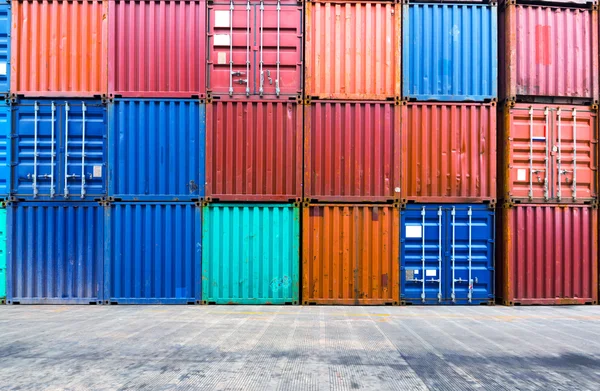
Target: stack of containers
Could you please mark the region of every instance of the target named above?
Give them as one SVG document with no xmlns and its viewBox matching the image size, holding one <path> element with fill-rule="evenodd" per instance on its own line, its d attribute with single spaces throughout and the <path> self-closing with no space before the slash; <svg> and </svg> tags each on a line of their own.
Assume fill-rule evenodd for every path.
<svg viewBox="0 0 600 391">
<path fill-rule="evenodd" d="M 108 200 L 105 217 L 105 232 L 104 303 L 109 304 L 195 304 L 201 302 L 201 215 L 205 184 L 205 81 L 206 3 L 202 1 L 170 0 L 149 1 L 109 0 L 108 5 L 108 44 L 109 145 Z"/>
<path fill-rule="evenodd" d="M 306 4 L 304 135 L 304 197 L 302 241 L 303 304 L 320 304 L 366 305 L 371 304 L 398 305 L 400 296 L 399 243 L 400 231 L 400 134 L 401 5 L 397 1 L 377 0 L 310 0 Z"/>
<path fill-rule="evenodd" d="M 9 198 L 10 176 L 10 108 L 5 99 L 0 105 L 0 201 L 5 201 Z M 10 23 L 11 17 L 10 6 L 8 2 L 4 0 L 0 2 L 0 94 L 5 98 L 9 98 L 10 76 Z M 0 304 L 4 304 L 6 296 L 6 210 L 3 203 L 0 209 Z"/>
<path fill-rule="evenodd" d="M 497 91 L 497 8 L 496 4 L 456 3 L 424 3 L 411 1 L 403 4 L 403 79 L 401 171 L 401 191 L 404 208 L 401 220 L 401 299 L 403 304 L 491 304 L 494 300 L 494 261 L 496 181 L 496 113 Z"/>
<path fill-rule="evenodd" d="M 598 73 L 598 18 L 597 3 L 567 3 L 506 1 L 501 4 L 499 23 L 501 72 L 500 77 L 500 95 L 503 100 L 499 124 L 499 197 L 502 201 L 499 223 L 498 270 L 498 298 L 506 305 L 557 304 L 597 304 L 598 284 L 598 213 L 597 209 L 598 125 L 597 115 L 599 94 Z"/>
<path fill-rule="evenodd" d="M 203 210 L 202 267 L 202 299 L 205 304 L 299 304 L 299 254 L 300 204 L 302 197 L 302 79 L 303 3 L 295 0 L 215 0 L 207 3 L 206 64 L 207 109 L 206 114 L 206 195 Z"/>
<path fill-rule="evenodd" d="M 12 1 L 10 6 L 11 12 L 10 107 L 3 106 L 2 137 L 9 135 L 10 147 L 3 142 L 6 160 L 10 165 L 10 177 L 1 175 L 11 195 L 7 204 L 8 235 L 7 242 L 7 303 L 100 303 L 102 299 L 104 210 L 103 201 L 106 196 L 107 118 L 106 96 L 107 76 L 106 56 L 107 44 L 107 3 L 100 1 L 73 2 L 51 1 Z M 5 63 L 0 63 L 0 74 L 7 75 Z"/>
</svg>

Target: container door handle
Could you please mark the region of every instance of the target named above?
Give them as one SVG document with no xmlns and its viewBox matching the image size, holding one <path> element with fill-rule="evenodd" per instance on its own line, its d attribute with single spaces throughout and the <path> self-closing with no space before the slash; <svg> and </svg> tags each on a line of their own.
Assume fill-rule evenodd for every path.
<svg viewBox="0 0 600 391">
<path fill-rule="evenodd" d="M 249 79 L 250 73 L 250 19 L 250 11 L 251 9 L 250 4 L 250 0 L 247 0 L 247 4 L 246 8 L 247 12 L 247 34 L 246 57 L 246 73 Z M 246 82 L 246 96 L 248 97 L 250 94 L 249 84 L 247 80 Z M 242 84 L 241 81 L 240 84 Z"/>
<path fill-rule="evenodd" d="M 573 166 L 573 171 L 572 192 L 572 196 L 574 203 L 577 199 L 577 189 L 576 185 L 577 177 L 577 147 L 577 112 L 576 108 L 573 108 Z"/>
<path fill-rule="evenodd" d="M 557 130 L 558 134 L 557 147 L 557 175 L 558 179 L 557 186 L 558 186 L 557 193 L 557 201 L 561 201 L 562 197 L 561 190 L 561 176 L 563 172 L 561 164 L 562 160 L 562 146 L 561 142 L 562 136 L 561 108 L 559 107 L 557 111 Z"/>
<path fill-rule="evenodd" d="M 38 119 L 39 105 L 36 100 L 34 103 L 34 147 L 33 180 L 32 187 L 33 193 L 33 197 L 36 198 L 38 194 L 37 181 L 37 167 L 38 153 L 37 149 L 38 143 Z"/>
<path fill-rule="evenodd" d="M 84 199 L 86 194 L 85 187 L 86 183 L 85 178 L 85 144 L 86 138 L 85 140 L 86 134 L 86 106 L 84 102 L 82 102 L 82 149 L 81 154 L 82 152 L 81 171 L 81 198 Z"/>
<path fill-rule="evenodd" d="M 260 81 L 259 94 L 262 98 L 263 94 L 264 77 L 263 64 L 263 34 L 264 26 L 263 28 L 264 16 L 264 1 L 262 0 L 260 2 Z"/>
<path fill-rule="evenodd" d="M 65 167 L 64 168 L 65 172 L 64 187 L 64 197 L 67 198 L 69 197 L 68 180 L 69 176 L 68 171 L 68 151 L 69 129 L 69 116 L 70 106 L 66 101 L 65 106 L 65 150 L 64 163 Z"/>
</svg>

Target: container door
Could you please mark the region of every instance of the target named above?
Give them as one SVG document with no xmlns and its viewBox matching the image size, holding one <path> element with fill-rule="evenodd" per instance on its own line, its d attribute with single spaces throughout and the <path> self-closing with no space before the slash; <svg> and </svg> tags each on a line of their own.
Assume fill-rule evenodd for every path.
<svg viewBox="0 0 600 391">
<path fill-rule="evenodd" d="M 461 206 L 446 207 L 444 215 L 445 255 L 444 298 L 451 303 L 460 304 L 473 304 L 485 302 L 493 299 L 493 263 L 494 213 L 487 209 L 486 205 Z"/>
<path fill-rule="evenodd" d="M 416 304 L 435 303 L 441 302 L 443 298 L 443 290 L 442 281 L 440 277 L 444 271 L 443 262 L 443 207 L 436 205 L 427 206 L 423 205 L 411 205 L 402 214 L 402 258 L 403 262 L 402 273 L 402 299 Z"/>
</svg>

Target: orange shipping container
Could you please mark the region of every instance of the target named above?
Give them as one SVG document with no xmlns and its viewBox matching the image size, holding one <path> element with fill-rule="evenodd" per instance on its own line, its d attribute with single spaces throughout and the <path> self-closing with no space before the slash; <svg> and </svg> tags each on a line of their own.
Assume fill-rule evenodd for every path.
<svg viewBox="0 0 600 391">
<path fill-rule="evenodd" d="M 399 259 L 400 218 L 399 207 L 391 205 L 358 205 L 323 204 L 306 206 L 303 210 L 303 294 L 302 299 L 304 304 L 378 305 L 387 304 L 398 305 L 400 295 Z"/>
<path fill-rule="evenodd" d="M 305 85 L 306 95 L 323 99 L 365 99 L 380 100 L 393 99 L 400 96 L 401 64 L 400 60 L 401 40 L 401 4 L 395 1 L 348 1 L 312 0 L 306 4 L 305 69 Z"/>
<path fill-rule="evenodd" d="M 16 1 L 11 3 L 12 13 L 11 42 L 12 47 L 11 60 L 11 91 L 14 95 L 33 96 L 80 97 L 107 96 L 107 10 L 108 2 L 96 1 L 73 2 L 69 1 L 45 1 Z"/>
</svg>

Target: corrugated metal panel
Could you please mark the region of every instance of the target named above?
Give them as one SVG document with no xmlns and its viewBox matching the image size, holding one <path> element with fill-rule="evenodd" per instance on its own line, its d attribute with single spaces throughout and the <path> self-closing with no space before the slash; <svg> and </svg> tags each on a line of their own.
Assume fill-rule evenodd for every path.
<svg viewBox="0 0 600 391">
<path fill-rule="evenodd" d="M 0 211 L 0 304 L 4 304 L 6 296 L 6 256 L 7 228 L 6 209 L 2 208 Z"/>
<path fill-rule="evenodd" d="M 512 107 L 505 107 L 501 126 L 502 132 L 500 177 L 502 198 L 515 202 L 590 203 L 597 199 L 598 185 L 597 173 L 598 169 L 598 143 L 597 112 L 585 106 L 554 106 L 523 104 L 517 104 Z"/>
<path fill-rule="evenodd" d="M 496 104 L 451 104 L 409 103 L 403 106 L 402 117 L 402 151 L 401 155 L 402 198 L 420 202 L 478 202 L 496 200 Z"/>
<path fill-rule="evenodd" d="M 204 302 L 210 304 L 299 304 L 299 249 L 300 223 L 299 208 L 291 204 L 211 204 L 203 209 L 203 232 L 202 297 Z"/>
<path fill-rule="evenodd" d="M 495 212 L 486 205 L 468 204 L 410 204 L 401 212 L 402 224 L 401 244 L 402 264 L 402 301 L 412 304 L 494 304 L 494 260 Z"/>
<path fill-rule="evenodd" d="M 106 216 L 107 238 L 105 260 L 105 278 L 104 295 L 106 303 L 131 304 L 178 304 L 199 303 L 201 295 L 201 276 L 200 272 L 201 252 L 201 208 L 191 203 L 119 203 L 110 205 L 110 213 Z"/>
<path fill-rule="evenodd" d="M 124 200 L 170 201 L 175 200 L 197 200 L 204 195 L 205 175 L 205 105 L 196 100 L 129 100 L 117 99 L 110 105 L 109 146 L 109 196 Z"/>
<path fill-rule="evenodd" d="M 10 68 L 11 40 L 11 9 L 9 4 L 0 4 L 0 93 L 8 93 L 10 89 Z"/>
<path fill-rule="evenodd" d="M 102 299 L 104 236 L 104 208 L 93 202 L 67 203 L 63 202 L 47 202 L 45 203 L 23 203 L 11 204 L 8 208 L 8 215 L 7 282 L 7 304 L 100 304 Z"/>
<path fill-rule="evenodd" d="M 305 87 L 306 95 L 327 99 L 374 99 L 383 100 L 400 96 L 401 70 L 401 6 L 398 2 L 388 1 L 358 1 L 352 2 L 336 0 L 314 0 L 306 3 L 306 40 Z"/>
<path fill-rule="evenodd" d="M 557 304 L 596 304 L 598 300 L 598 209 L 585 206 L 552 206 L 539 204 L 518 206 L 503 209 L 499 229 L 500 233 L 498 263 L 498 296 L 506 305 Z"/>
<path fill-rule="evenodd" d="M 399 304 L 400 288 L 399 252 L 400 248 L 400 209 L 385 205 L 367 206 L 334 204 L 310 205 L 303 209 L 303 236 L 302 240 L 303 272 L 303 304 L 314 304 L 367 305 L 372 304 Z"/>
<path fill-rule="evenodd" d="M 207 3 L 207 87 L 209 96 L 248 99 L 302 99 L 302 76 L 303 70 L 302 43 L 304 26 L 302 1 L 292 0 L 216 0 Z"/>
<path fill-rule="evenodd" d="M 497 75 L 498 71 L 497 44 L 497 5 L 451 4 L 405 4 L 403 10 L 403 95 L 405 99 L 456 101 L 475 101 L 497 99 Z"/>
<path fill-rule="evenodd" d="M 11 164 L 12 160 L 11 141 L 11 108 L 6 103 L 2 102 L 0 105 L 0 198 L 7 198 L 10 191 L 11 181 Z"/>
<path fill-rule="evenodd" d="M 204 2 L 179 0 L 141 1 L 110 0 L 109 5 L 109 50 L 108 65 L 109 73 L 108 86 L 109 96 L 144 97 L 203 97 L 205 93 L 206 64 L 205 60 L 206 8 Z"/>
<path fill-rule="evenodd" d="M 13 122 L 15 137 L 12 147 L 12 192 L 18 199 L 96 199 L 106 195 L 107 126 L 107 108 L 98 100 L 78 100 L 60 101 L 42 100 L 38 101 L 23 100 L 13 108 Z"/>
<path fill-rule="evenodd" d="M 383 202 L 400 198 L 400 108 L 391 103 L 317 101 L 305 107 L 305 182 L 304 195 L 312 200 L 350 202 Z"/>
<path fill-rule="evenodd" d="M 108 1 L 27 1 L 19 0 L 11 2 L 12 14 L 11 49 L 11 93 L 26 96 L 78 97 L 107 96 L 107 13 Z"/>
<path fill-rule="evenodd" d="M 206 158 L 206 196 L 213 200 L 234 201 L 280 201 L 299 200 L 302 196 L 302 106 L 291 102 L 255 102 L 219 101 L 207 105 L 206 119 L 207 123 Z"/>
<path fill-rule="evenodd" d="M 585 9 L 512 4 L 505 7 L 500 16 L 500 65 L 501 98 L 514 99 L 518 96 L 540 96 L 586 98 L 597 102 L 599 96 L 598 53 L 598 13 L 596 9 Z"/>
</svg>

